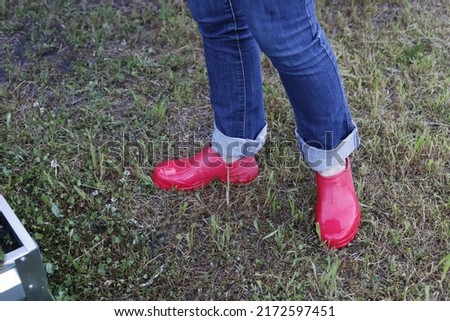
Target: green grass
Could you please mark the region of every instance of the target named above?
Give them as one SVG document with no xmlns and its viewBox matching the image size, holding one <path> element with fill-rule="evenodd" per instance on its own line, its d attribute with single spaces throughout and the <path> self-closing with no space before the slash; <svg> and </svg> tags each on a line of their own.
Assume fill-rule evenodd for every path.
<svg viewBox="0 0 450 321">
<path fill-rule="evenodd" d="M 254 183 L 244 186 L 227 186 L 218 182 L 193 193 L 163 192 L 154 187 L 148 176 L 156 162 L 179 153 L 191 155 L 208 142 L 212 122 L 201 42 L 187 8 L 178 1 L 145 2 L 85 1 L 0 1 L 0 190 L 40 246 L 53 295 L 60 300 L 449 300 L 450 206 L 450 125 L 449 10 L 447 1 L 317 1 L 318 15 L 336 51 L 355 122 L 359 126 L 363 142 L 353 159 L 355 181 L 362 208 L 362 223 L 355 242 L 341 251 L 328 250 L 318 241 L 313 218 L 315 198 L 313 175 L 299 158 L 293 133 L 294 119 L 274 67 L 264 58 L 266 112 L 271 132 L 267 143 L 258 157 L 262 172 Z"/>
</svg>

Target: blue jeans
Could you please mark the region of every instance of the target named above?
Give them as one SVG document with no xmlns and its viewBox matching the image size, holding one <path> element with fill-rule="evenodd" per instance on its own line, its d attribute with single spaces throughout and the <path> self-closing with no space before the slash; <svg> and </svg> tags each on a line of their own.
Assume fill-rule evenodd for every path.
<svg viewBox="0 0 450 321">
<path fill-rule="evenodd" d="M 212 147 L 226 159 L 243 156 L 252 156 L 261 149 L 265 141 L 267 130 L 263 101 L 262 76 L 260 57 L 261 50 L 268 57 L 278 72 L 294 112 L 297 126 L 295 132 L 303 156 L 313 170 L 322 171 L 344 161 L 359 145 L 358 131 L 351 117 L 333 50 L 317 20 L 313 0 L 189 0 L 189 8 L 202 36 L 209 82 L 211 103 L 213 108 L 215 125 L 212 137 Z"/>
</svg>

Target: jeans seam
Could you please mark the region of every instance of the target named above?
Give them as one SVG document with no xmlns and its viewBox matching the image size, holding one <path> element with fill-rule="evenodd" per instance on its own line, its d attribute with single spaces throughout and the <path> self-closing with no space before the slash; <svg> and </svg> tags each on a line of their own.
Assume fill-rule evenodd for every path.
<svg viewBox="0 0 450 321">
<path fill-rule="evenodd" d="M 307 2 L 309 0 L 304 0 L 303 3 L 307 17 L 308 23 L 310 27 L 311 36 L 312 38 L 314 37 L 314 33 L 313 26 L 311 19 L 311 14 L 308 9 Z M 297 123 L 297 126 L 295 130 L 296 133 L 300 131 L 302 136 L 306 133 L 305 132 L 303 126 L 300 126 L 300 123 Z"/>
<path fill-rule="evenodd" d="M 306 1 L 308 0 L 306 0 L 302 3 L 304 3 L 305 10 L 307 15 L 309 25 L 310 25 L 311 36 L 314 37 L 314 34 L 313 25 L 311 21 L 311 14 L 308 9 L 308 7 Z"/>
<path fill-rule="evenodd" d="M 243 125 L 241 129 L 242 131 L 241 136 L 244 137 L 246 128 L 245 129 L 246 119 L 246 113 L 247 95 L 247 91 L 245 81 L 245 72 L 243 64 L 243 60 L 242 53 L 240 45 L 240 39 L 238 31 L 238 25 L 233 5 L 231 0 L 228 0 L 234 23 L 234 30 L 236 35 L 237 43 L 237 47 L 239 55 L 240 60 L 240 64 L 242 72 L 242 79 L 244 96 L 243 109 Z"/>
</svg>

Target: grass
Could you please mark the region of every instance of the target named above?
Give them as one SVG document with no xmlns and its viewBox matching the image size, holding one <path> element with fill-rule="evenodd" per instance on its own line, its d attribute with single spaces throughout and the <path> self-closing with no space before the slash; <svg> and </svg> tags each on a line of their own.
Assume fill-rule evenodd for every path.
<svg viewBox="0 0 450 321">
<path fill-rule="evenodd" d="M 208 142 L 212 122 L 201 42 L 195 26 L 185 5 L 178 1 L 16 1 L 0 0 L 0 190 L 41 247 L 52 293 L 57 300 L 449 300 L 450 206 L 450 128 L 449 9 L 446 1 L 356 1 L 317 1 L 317 13 L 336 51 L 355 122 L 360 128 L 363 145 L 353 156 L 354 177 L 362 209 L 362 223 L 357 237 L 348 248 L 338 251 L 327 250 L 318 240 L 313 222 L 315 191 L 313 175 L 299 157 L 293 132 L 294 118 L 273 66 L 264 58 L 264 86 L 270 137 L 258 159 L 262 172 L 254 183 L 244 186 L 227 186 L 219 182 L 193 193 L 162 192 L 148 179 L 154 164 L 173 155 L 194 153 Z"/>
</svg>

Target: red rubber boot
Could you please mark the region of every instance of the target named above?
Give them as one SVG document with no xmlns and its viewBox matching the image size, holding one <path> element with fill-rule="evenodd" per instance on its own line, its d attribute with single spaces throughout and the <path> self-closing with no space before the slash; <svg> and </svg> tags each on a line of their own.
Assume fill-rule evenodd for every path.
<svg viewBox="0 0 450 321">
<path fill-rule="evenodd" d="M 224 182 L 237 183 L 249 183 L 257 177 L 259 171 L 257 162 L 254 157 L 244 157 L 232 163 L 227 165 L 221 156 L 210 147 L 206 147 L 192 158 L 187 158 L 164 161 L 156 166 L 152 175 L 152 179 L 156 186 L 162 189 L 169 189 L 174 188 L 180 190 L 192 190 L 201 188 L 210 183 L 213 179 L 218 179 Z"/>
<path fill-rule="evenodd" d="M 316 172 L 317 197 L 316 220 L 320 229 L 320 238 L 331 248 L 341 248 L 349 244 L 354 238 L 357 232 L 360 221 L 360 208 L 354 187 L 350 163 L 349 159 L 346 159 L 347 166 L 342 172 L 330 177 L 325 177 Z"/>
</svg>

